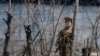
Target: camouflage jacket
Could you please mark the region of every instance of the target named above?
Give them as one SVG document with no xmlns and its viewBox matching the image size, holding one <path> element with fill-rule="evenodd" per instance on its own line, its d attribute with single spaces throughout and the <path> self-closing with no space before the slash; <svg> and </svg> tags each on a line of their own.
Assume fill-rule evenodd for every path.
<svg viewBox="0 0 100 56">
<path fill-rule="evenodd" d="M 68 43 L 72 43 L 73 38 L 72 37 L 72 28 L 71 27 L 69 28 L 65 28 L 59 31 L 61 32 L 58 33 L 58 37 L 56 41 L 56 45 L 66 43 L 64 44 Z"/>
</svg>

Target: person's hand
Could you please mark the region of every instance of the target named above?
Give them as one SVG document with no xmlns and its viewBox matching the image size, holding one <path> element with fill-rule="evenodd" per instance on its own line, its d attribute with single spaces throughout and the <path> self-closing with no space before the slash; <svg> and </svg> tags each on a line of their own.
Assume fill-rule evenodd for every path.
<svg viewBox="0 0 100 56">
<path fill-rule="evenodd" d="M 63 34 L 65 38 L 67 38 L 71 35 L 67 32 L 64 32 Z"/>
</svg>

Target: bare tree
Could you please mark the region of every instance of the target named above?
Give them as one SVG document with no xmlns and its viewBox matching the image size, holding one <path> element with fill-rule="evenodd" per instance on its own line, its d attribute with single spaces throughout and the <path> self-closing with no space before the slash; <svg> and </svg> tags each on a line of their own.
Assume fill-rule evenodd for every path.
<svg viewBox="0 0 100 56">
<path fill-rule="evenodd" d="M 3 56 L 9 56 L 8 52 L 9 53 L 7 50 L 10 37 L 10 32 L 11 28 L 10 30 L 10 25 L 12 18 L 11 14 L 8 12 L 6 12 L 8 17 L 7 16 L 7 20 L 5 19 L 3 19 L 7 25 L 7 30 L 5 34 L 5 40 L 4 47 Z"/>
<path fill-rule="evenodd" d="M 96 51 L 98 54 L 98 50 L 99 52 L 100 50 L 97 43 L 98 40 L 100 35 L 98 29 L 99 29 L 99 25 L 100 15 L 97 17 L 96 17 L 94 22 L 93 23 L 87 12 L 87 9 L 86 11 L 86 15 L 89 17 L 87 18 L 91 24 L 92 28 L 91 30 L 92 30 L 91 34 L 92 33 L 91 43 L 90 41 L 90 46 L 92 50 L 92 51 Z"/>
<path fill-rule="evenodd" d="M 30 43 L 32 38 L 31 37 L 31 32 L 30 25 L 25 26 L 24 24 L 25 32 L 26 32 L 26 36 L 27 42 L 26 40 L 27 44 L 27 49 L 26 47 L 28 56 L 32 56 L 31 51 L 31 43 Z"/>
</svg>

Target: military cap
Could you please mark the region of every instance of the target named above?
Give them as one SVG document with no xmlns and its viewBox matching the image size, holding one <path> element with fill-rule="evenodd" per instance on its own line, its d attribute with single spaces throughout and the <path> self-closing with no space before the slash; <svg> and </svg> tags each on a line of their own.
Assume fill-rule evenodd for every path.
<svg viewBox="0 0 100 56">
<path fill-rule="evenodd" d="M 65 22 L 69 20 L 69 22 L 70 20 L 72 24 L 72 19 L 70 17 L 66 17 L 64 18 Z"/>
</svg>

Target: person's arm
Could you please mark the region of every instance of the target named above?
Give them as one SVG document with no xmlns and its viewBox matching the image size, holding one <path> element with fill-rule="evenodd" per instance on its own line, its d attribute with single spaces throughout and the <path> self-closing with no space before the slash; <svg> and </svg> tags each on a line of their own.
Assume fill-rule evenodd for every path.
<svg viewBox="0 0 100 56">
<path fill-rule="evenodd" d="M 61 30 L 58 34 L 56 41 L 56 49 L 59 49 L 60 40 L 61 34 Z"/>
</svg>

